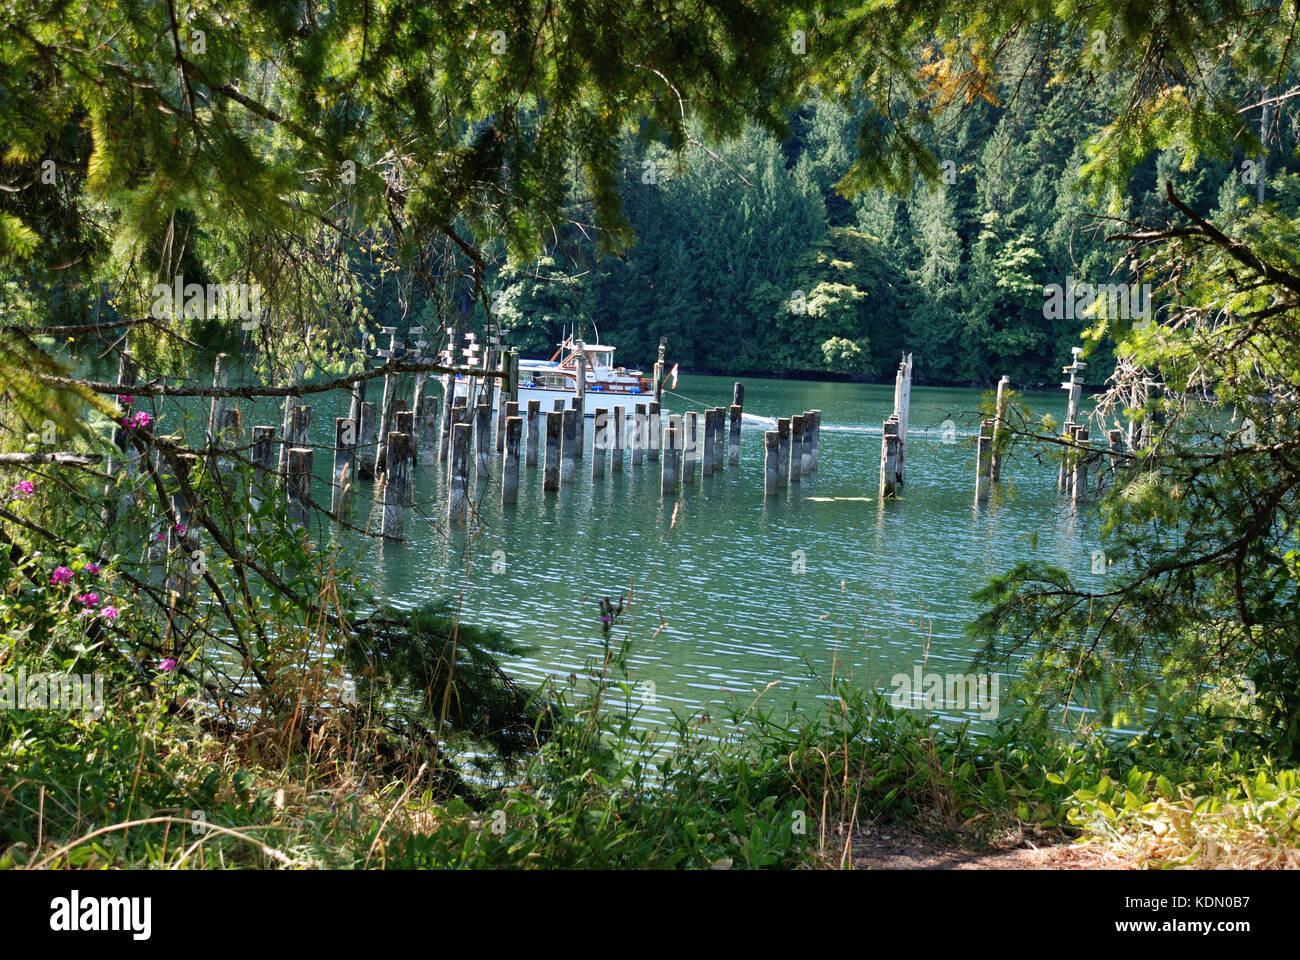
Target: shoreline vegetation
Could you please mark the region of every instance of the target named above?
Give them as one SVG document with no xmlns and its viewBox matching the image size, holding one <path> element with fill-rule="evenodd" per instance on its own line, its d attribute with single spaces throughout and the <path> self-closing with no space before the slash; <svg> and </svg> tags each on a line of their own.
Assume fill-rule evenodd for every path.
<svg viewBox="0 0 1300 960">
<path fill-rule="evenodd" d="M 282 659 L 266 665 L 285 697 L 208 707 L 192 664 L 121 662 L 108 677 L 109 696 L 85 712 L 9 709 L 0 764 L 0 868 L 380 869 L 385 868 L 742 868 L 829 869 L 892 867 L 1294 868 L 1300 865 L 1300 777 L 1228 735 L 1193 743 L 1175 734 L 1127 738 L 1088 729 L 1070 738 L 1005 719 L 990 733 L 889 704 L 889 696 L 862 690 L 837 659 L 810 707 L 769 713 L 758 690 L 722 710 L 677 717 L 665 731 L 636 723 L 640 692 L 626 674 L 633 642 L 614 617 L 606 624 L 605 655 L 591 659 L 582 674 L 531 693 L 491 682 L 502 636 L 461 624 L 445 602 L 414 618 L 419 656 L 383 657 L 367 678 L 366 656 L 344 646 L 341 658 L 312 656 L 329 645 L 325 636 L 286 645 Z M 58 659 L 9 647 L 0 673 L 58 667 Z M 438 655 L 453 646 L 475 650 L 469 659 L 488 670 L 448 676 Z M 341 660 L 362 680 L 355 689 L 339 684 Z M 0 611 L 9 620 L 23 596 L 7 594 Z M 438 718 L 450 695 L 463 703 Z M 111 571 L 95 569 L 111 590 Z"/>
</svg>

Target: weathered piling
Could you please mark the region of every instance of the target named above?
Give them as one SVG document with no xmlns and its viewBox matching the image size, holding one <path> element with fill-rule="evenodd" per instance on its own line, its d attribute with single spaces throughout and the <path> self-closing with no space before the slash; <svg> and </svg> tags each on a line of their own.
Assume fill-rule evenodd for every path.
<svg viewBox="0 0 1300 960">
<path fill-rule="evenodd" d="M 291 412 L 285 449 L 301 448 L 309 446 L 311 416 L 312 408 L 308 405 L 296 405 Z M 285 461 L 287 470 L 287 453 Z"/>
<path fill-rule="evenodd" d="M 424 373 L 415 373 L 413 380 L 413 388 L 411 410 L 415 413 L 416 431 L 411 437 L 412 453 L 412 464 L 424 463 L 422 456 L 422 449 L 424 442 L 424 403 L 427 392 L 427 381 L 428 375 Z M 422 341 L 416 345 L 419 351 L 426 345 Z M 417 359 L 424 359 L 424 357 L 417 355 Z"/>
<path fill-rule="evenodd" d="M 899 446 L 897 476 L 899 485 L 905 483 L 907 438 L 910 410 L 910 397 L 913 363 L 911 354 L 904 354 L 896 376 L 894 414 L 898 421 Z"/>
<path fill-rule="evenodd" d="M 647 417 L 647 407 L 645 403 L 636 403 L 634 409 L 631 462 L 633 467 L 641 466 L 643 460 L 646 443 Z"/>
<path fill-rule="evenodd" d="M 397 384 L 395 375 L 390 373 L 384 376 L 379 421 L 377 427 L 379 446 L 376 458 L 376 471 L 382 468 L 386 461 L 387 438 L 390 432 L 394 413 L 395 393 Z M 379 351 L 379 356 L 390 359 L 399 355 L 395 327 L 381 327 L 381 333 L 389 334 L 389 346 L 387 351 Z"/>
<path fill-rule="evenodd" d="M 1089 437 L 1089 429 L 1078 424 L 1074 429 L 1072 436 L 1072 442 L 1078 446 L 1072 453 L 1072 473 L 1070 485 L 1070 495 L 1072 500 L 1077 503 L 1086 500 L 1088 495 L 1088 475 L 1090 463 L 1090 452 L 1087 448 Z"/>
<path fill-rule="evenodd" d="M 585 417 L 584 400 L 580 397 L 576 397 L 571 400 L 571 407 L 576 412 L 575 427 L 574 460 L 581 460 L 584 455 L 585 433 Z"/>
<path fill-rule="evenodd" d="M 791 419 L 791 440 L 790 459 L 788 471 L 790 483 L 801 483 L 804 439 L 804 415 L 794 415 Z"/>
<path fill-rule="evenodd" d="M 287 468 L 288 451 L 292 444 L 288 442 L 290 436 L 294 409 L 299 405 L 300 397 L 293 395 L 287 395 L 283 403 L 282 426 L 280 434 L 281 443 L 278 458 L 279 470 L 283 475 Z M 306 364 L 300 361 L 294 364 L 291 386 L 301 386 Z"/>
<path fill-rule="evenodd" d="M 475 407 L 475 434 L 476 474 L 477 480 L 481 482 L 490 478 L 492 458 L 491 416 L 493 410 L 488 404 L 480 403 Z"/>
<path fill-rule="evenodd" d="M 520 462 L 520 442 L 523 426 L 523 419 L 516 414 L 508 415 L 505 422 L 505 436 L 502 471 L 502 505 L 517 503 L 518 497 Z M 510 402 L 510 406 L 517 408 L 517 403 Z"/>
<path fill-rule="evenodd" d="M 707 408 L 704 412 L 703 437 L 703 448 L 701 460 L 701 477 L 710 477 L 713 473 L 715 460 L 714 447 L 716 435 L 715 422 L 716 412 L 714 408 Z"/>
<path fill-rule="evenodd" d="M 611 468 L 613 472 L 623 472 L 624 458 L 626 416 L 625 407 L 615 405 L 613 417 L 613 445 L 611 449 Z"/>
<path fill-rule="evenodd" d="M 332 480 L 331 512 L 337 517 L 341 517 L 347 502 L 347 494 L 354 481 L 356 453 L 356 432 L 355 421 L 349 418 L 336 418 L 335 445 Z"/>
<path fill-rule="evenodd" d="M 664 383 L 665 351 L 665 341 L 662 337 L 659 342 L 657 359 L 653 369 L 653 392 L 654 400 L 659 404 L 662 400 L 662 394 Z"/>
<path fill-rule="evenodd" d="M 563 413 L 558 411 L 548 411 L 546 415 L 545 430 L 545 446 L 543 470 L 543 490 L 558 490 L 560 485 L 561 467 L 560 447 Z"/>
<path fill-rule="evenodd" d="M 602 478 L 605 472 L 606 458 L 606 447 L 608 443 L 608 408 L 595 408 L 594 425 L 592 469 L 591 475 L 593 480 Z"/>
<path fill-rule="evenodd" d="M 454 523 L 463 522 L 468 514 L 469 504 L 469 474 L 472 431 L 471 425 L 458 419 L 452 425 L 449 446 L 448 521 Z"/>
<path fill-rule="evenodd" d="M 990 488 L 990 480 L 989 476 L 993 436 L 993 427 L 991 419 L 981 420 L 977 442 L 975 499 L 978 504 L 988 501 Z"/>
<path fill-rule="evenodd" d="M 699 414 L 695 411 L 689 411 L 684 414 L 683 422 L 684 426 L 684 437 L 682 465 L 682 483 L 690 484 L 695 482 L 695 467 L 699 454 L 698 438 L 699 434 Z"/>
<path fill-rule="evenodd" d="M 766 496 L 776 496 L 780 488 L 780 430 L 765 431 L 764 438 L 765 453 L 764 464 L 764 491 Z"/>
<path fill-rule="evenodd" d="M 453 401 L 455 389 L 455 376 L 447 372 L 441 378 L 443 393 L 443 411 L 439 433 L 439 463 L 448 459 L 451 442 L 451 434 L 453 423 Z M 447 347 L 440 353 L 439 358 L 446 366 L 455 366 L 460 341 L 453 326 L 444 329 L 448 336 Z"/>
<path fill-rule="evenodd" d="M 899 484 L 898 475 L 898 463 L 900 444 L 897 419 L 892 416 L 884 421 L 882 431 L 880 484 L 881 498 L 892 499 L 897 497 Z"/>
<path fill-rule="evenodd" d="M 415 435 L 415 413 L 410 410 L 400 409 L 395 413 L 394 422 L 394 432 L 404 433 L 407 437 L 407 460 L 413 463 L 415 458 L 415 451 L 412 439 Z"/>
<path fill-rule="evenodd" d="M 661 416 L 661 404 L 657 401 L 652 401 L 647 404 L 648 416 L 648 435 L 649 443 L 646 455 L 650 463 L 659 461 L 662 431 Z"/>
<path fill-rule="evenodd" d="M 777 431 L 779 439 L 779 448 L 778 452 L 780 467 L 778 481 L 779 488 L 787 487 L 789 480 L 789 466 L 791 423 L 791 418 L 779 418 L 777 422 Z"/>
<path fill-rule="evenodd" d="M 565 402 L 563 398 L 556 398 L 553 402 L 553 412 L 560 413 L 562 414 L 565 408 Z"/>
<path fill-rule="evenodd" d="M 215 439 L 223 421 L 222 413 L 225 406 L 224 398 L 215 396 L 211 398 L 208 427 L 208 436 Z M 214 360 L 213 387 L 224 388 L 228 386 L 228 355 L 220 352 Z"/>
<path fill-rule="evenodd" d="M 267 497 L 272 489 L 275 469 L 274 448 L 275 427 L 268 425 L 254 425 L 252 433 L 251 459 L 254 466 L 254 497 L 258 504 Z"/>
<path fill-rule="evenodd" d="M 813 470 L 815 473 L 818 466 L 818 461 L 822 452 L 822 411 L 818 410 L 813 410 Z"/>
<path fill-rule="evenodd" d="M 232 453 L 238 449 L 242 442 L 242 419 L 240 409 L 231 405 L 222 407 L 218 414 L 214 436 L 214 446 L 223 452 Z M 224 456 L 219 459 L 219 469 L 222 474 L 230 474 L 234 468 L 235 458 L 231 456 Z"/>
<path fill-rule="evenodd" d="M 812 456 L 813 436 L 815 428 L 815 417 L 812 411 L 806 411 L 803 415 L 802 445 L 801 458 L 801 475 L 806 478 L 812 471 Z"/>
<path fill-rule="evenodd" d="M 307 525 L 311 484 L 313 451 L 309 448 L 295 446 L 290 448 L 288 452 L 286 486 L 289 519 L 294 523 L 303 526 Z"/>
<path fill-rule="evenodd" d="M 995 408 L 996 414 L 994 423 L 993 446 L 991 453 L 990 472 L 990 478 L 992 482 L 999 482 L 1001 469 L 1001 453 L 1002 439 L 1006 424 L 1006 410 L 1007 402 L 1006 391 L 1010 383 L 1010 378 L 1004 374 L 998 382 Z"/>
<path fill-rule="evenodd" d="M 1116 428 L 1108 431 L 1109 462 L 1109 469 L 1112 480 L 1117 475 L 1123 452 L 1124 435 L 1122 430 Z"/>
<path fill-rule="evenodd" d="M 372 402 L 361 401 L 357 406 L 357 438 L 356 467 L 357 475 L 363 478 L 373 478 L 377 451 L 376 421 L 375 406 Z"/>
<path fill-rule="evenodd" d="M 394 416 L 394 432 L 404 434 L 407 438 L 404 444 L 404 455 L 406 466 L 407 481 L 403 486 L 407 504 L 413 503 L 414 485 L 411 481 L 411 474 L 414 464 L 415 452 L 413 439 L 415 435 L 415 417 L 413 411 L 399 409 Z"/>
<path fill-rule="evenodd" d="M 387 460 L 383 483 L 381 531 L 382 537 L 389 540 L 402 540 L 404 536 L 404 515 L 407 502 L 410 477 L 410 434 L 394 430 L 389 433 L 385 445 Z"/>
<path fill-rule="evenodd" d="M 526 406 L 525 467 L 536 467 L 538 460 L 540 409 L 540 400 L 530 398 Z"/>
<path fill-rule="evenodd" d="M 561 484 L 571 482 L 574 478 L 576 456 L 577 438 L 577 422 L 580 416 L 579 411 L 571 408 L 563 411 L 561 415 L 562 433 L 560 456 L 560 480 Z"/>
<path fill-rule="evenodd" d="M 669 423 L 664 431 L 662 449 L 661 478 L 661 495 L 668 495 L 676 493 L 680 487 L 681 427 L 679 418 L 674 416 L 669 418 Z"/>
<path fill-rule="evenodd" d="M 437 397 L 427 393 L 421 397 L 421 403 L 417 408 L 419 426 L 418 453 L 419 463 L 426 466 L 435 464 L 437 457 L 438 422 L 439 401 Z"/>
<path fill-rule="evenodd" d="M 1079 360 L 1083 348 L 1073 347 L 1071 349 L 1073 359 L 1071 364 L 1063 368 L 1063 372 L 1069 374 L 1069 380 L 1061 384 L 1061 388 L 1068 391 L 1067 410 L 1061 435 L 1067 440 L 1071 437 L 1076 423 L 1082 385 L 1078 380 L 1078 375 L 1087 364 Z M 1070 450 L 1067 445 L 1062 452 L 1058 474 L 1058 492 L 1066 492 L 1069 481 L 1068 469 L 1070 462 Z"/>
<path fill-rule="evenodd" d="M 714 473 L 722 473 L 727 467 L 727 428 L 727 407 L 714 407 Z"/>
<path fill-rule="evenodd" d="M 728 463 L 734 466 L 739 464 L 741 443 L 742 406 L 733 403 L 729 408 L 729 440 Z"/>
</svg>

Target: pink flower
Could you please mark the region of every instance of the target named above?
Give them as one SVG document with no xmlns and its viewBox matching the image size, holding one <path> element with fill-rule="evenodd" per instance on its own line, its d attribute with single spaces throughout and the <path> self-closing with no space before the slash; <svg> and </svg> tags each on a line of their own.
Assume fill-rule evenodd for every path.
<svg viewBox="0 0 1300 960">
<path fill-rule="evenodd" d="M 65 566 L 59 566 L 54 570 L 50 581 L 52 585 L 59 585 L 67 582 L 73 579 L 73 574 L 72 570 Z"/>
<path fill-rule="evenodd" d="M 110 605 L 107 605 L 100 609 L 100 614 L 106 619 L 115 619 L 119 613 L 118 609 Z"/>
<path fill-rule="evenodd" d="M 123 418 L 122 423 L 125 428 L 129 429 L 149 426 L 151 422 L 151 417 L 149 413 L 143 411 Z"/>
<path fill-rule="evenodd" d="M 101 568 L 98 564 L 90 563 L 84 566 L 86 572 L 93 575 L 99 573 Z"/>
<path fill-rule="evenodd" d="M 98 605 L 99 601 L 98 595 L 94 593 L 86 593 L 76 598 L 87 607 L 94 607 Z"/>
<path fill-rule="evenodd" d="M 162 660 L 159 664 L 159 669 L 164 672 L 170 672 L 175 670 L 177 665 L 175 659 L 169 657 Z"/>
<path fill-rule="evenodd" d="M 133 404 L 135 399 L 133 395 L 118 395 L 117 398 L 118 403 L 125 407 L 129 407 Z"/>
<path fill-rule="evenodd" d="M 178 535 L 184 535 L 186 531 L 186 526 L 181 523 L 177 523 L 174 528 Z"/>
<path fill-rule="evenodd" d="M 19 499 L 25 499 L 33 495 L 34 491 L 34 485 L 32 481 L 25 480 L 11 486 L 11 492 Z"/>
</svg>

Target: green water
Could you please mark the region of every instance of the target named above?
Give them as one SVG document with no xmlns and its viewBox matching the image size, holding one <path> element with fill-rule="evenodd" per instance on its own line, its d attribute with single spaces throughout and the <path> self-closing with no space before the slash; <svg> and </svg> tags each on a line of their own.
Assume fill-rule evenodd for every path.
<svg viewBox="0 0 1300 960">
<path fill-rule="evenodd" d="M 537 648 L 536 654 L 505 666 L 525 682 L 582 673 L 603 650 L 597 602 L 601 596 L 635 595 L 618 628 L 634 639 L 630 678 L 643 696 L 646 722 L 661 723 L 670 711 L 691 712 L 764 692 L 768 706 L 809 702 L 825 692 L 807 670 L 828 674 L 833 655 L 859 683 L 889 691 L 891 677 L 921 664 L 938 673 L 966 672 L 974 649 L 963 628 L 978 613 L 969 596 L 991 576 L 1030 556 L 1051 559 L 1089 583 L 1091 551 L 1097 546 L 1083 518 L 1072 517 L 1055 492 L 1055 466 L 1021 455 L 1004 464 L 1004 490 L 977 510 L 973 503 L 974 445 L 981 391 L 917 387 L 912 394 L 906 483 L 901 500 L 882 504 L 877 498 L 881 422 L 891 412 L 893 386 L 752 380 L 746 383 L 745 412 L 774 418 L 817 408 L 824 411 L 819 470 L 773 499 L 763 495 L 762 428 L 743 430 L 741 464 L 662 499 L 656 462 L 591 481 L 589 448 L 572 485 L 544 495 L 539 468 L 523 468 L 518 504 L 502 509 L 494 482 L 477 489 L 477 518 L 464 529 L 446 529 L 445 482 L 439 467 L 416 467 L 415 499 L 402 545 L 371 540 L 347 548 L 383 596 L 400 607 L 450 594 L 462 596 L 464 620 L 497 625 Z M 732 379 L 682 376 L 677 393 L 705 405 L 727 405 L 731 401 Z M 343 410 L 343 397 L 314 395 L 313 441 L 322 444 Z M 1064 415 L 1065 392 L 1027 395 L 1034 412 Z M 314 498 L 328 504 L 329 451 L 317 450 Z M 353 519 L 378 530 L 378 511 L 359 499 Z M 943 442 L 940 424 L 950 417 L 959 427 L 956 441 Z M 664 405 L 676 413 L 690 406 L 670 395 Z M 320 542 L 335 540 L 327 526 L 317 526 Z M 1011 702 L 1004 677 L 1000 695 L 1005 708 Z"/>
</svg>

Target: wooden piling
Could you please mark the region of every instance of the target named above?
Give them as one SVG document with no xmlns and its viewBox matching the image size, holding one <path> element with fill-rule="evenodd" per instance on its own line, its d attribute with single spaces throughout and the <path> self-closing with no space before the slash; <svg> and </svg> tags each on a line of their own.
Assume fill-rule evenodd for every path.
<svg viewBox="0 0 1300 960">
<path fill-rule="evenodd" d="M 275 427 L 268 425 L 255 425 L 252 432 L 252 445 L 251 456 L 254 466 L 254 499 L 257 507 L 263 502 L 273 489 L 275 464 L 274 459 L 274 447 Z"/>
<path fill-rule="evenodd" d="M 804 420 L 803 415 L 794 415 L 791 419 L 791 433 L 790 456 L 788 474 L 790 483 L 801 483 L 804 439 L 803 435 L 804 427 Z"/>
<path fill-rule="evenodd" d="M 313 451 L 309 448 L 294 446 L 288 450 L 286 491 L 288 506 L 288 515 L 291 522 L 301 526 L 306 526 L 308 519 L 312 472 Z"/>
<path fill-rule="evenodd" d="M 789 481 L 789 461 L 791 422 L 791 418 L 779 418 L 777 422 L 777 431 L 779 439 L 779 447 L 778 454 L 780 466 L 778 484 L 780 488 L 785 488 Z"/>
<path fill-rule="evenodd" d="M 647 415 L 647 407 L 645 403 L 636 403 L 634 409 L 631 462 L 634 468 L 642 464 L 644 457 L 644 450 L 646 445 Z"/>
<path fill-rule="evenodd" d="M 1108 430 L 1109 464 L 1112 481 L 1116 477 L 1123 454 L 1124 433 L 1119 429 Z"/>
<path fill-rule="evenodd" d="M 713 473 L 715 460 L 714 447 L 716 435 L 715 420 L 716 413 L 714 408 L 706 408 L 704 412 L 703 437 L 703 448 L 701 460 L 701 477 L 710 477 Z"/>
<path fill-rule="evenodd" d="M 336 418 L 335 445 L 332 479 L 331 511 L 335 517 L 342 517 L 347 500 L 347 495 L 354 481 L 356 452 L 356 432 L 355 421 L 349 418 Z"/>
<path fill-rule="evenodd" d="M 988 501 L 990 488 L 990 480 L 989 476 L 993 435 L 993 425 L 990 419 L 981 420 L 977 442 L 975 503 L 982 503 Z"/>
<path fill-rule="evenodd" d="M 475 432 L 476 476 L 479 483 L 490 478 L 492 458 L 493 454 L 492 445 L 492 425 L 491 421 L 492 409 L 488 404 L 480 403 L 475 407 Z"/>
<path fill-rule="evenodd" d="M 900 444 L 897 419 L 891 415 L 883 424 L 882 433 L 880 483 L 880 496 L 884 499 L 895 499 L 898 494 L 898 461 Z"/>
<path fill-rule="evenodd" d="M 1003 375 L 998 383 L 995 408 L 996 414 L 994 423 L 993 446 L 991 453 L 990 470 L 990 478 L 992 482 L 1000 482 L 1002 436 L 1005 428 L 1007 399 L 1006 390 L 1010 383 L 1009 376 Z"/>
<path fill-rule="evenodd" d="M 1078 446 L 1072 453 L 1072 473 L 1070 485 L 1070 491 L 1071 499 L 1076 503 L 1085 501 L 1088 496 L 1088 473 L 1090 465 L 1090 453 L 1087 447 L 1089 436 L 1089 429 L 1078 424 L 1073 430 L 1072 440 Z"/>
<path fill-rule="evenodd" d="M 695 466 L 699 456 L 698 438 L 699 434 L 699 414 L 695 411 L 689 411 L 684 414 L 683 422 L 684 426 L 682 469 L 682 483 L 692 485 L 695 481 Z"/>
<path fill-rule="evenodd" d="M 380 409 L 380 417 L 377 427 L 379 446 L 376 458 L 376 472 L 386 464 L 387 437 L 391 431 L 397 382 L 395 374 L 385 374 L 383 380 L 382 401 Z M 398 355 L 396 327 L 382 327 L 381 332 L 389 335 L 389 346 L 385 357 L 390 360 Z"/>
<path fill-rule="evenodd" d="M 576 397 L 571 400 L 571 405 L 576 414 L 575 425 L 574 457 L 575 461 L 583 459 L 585 440 L 585 419 L 584 398 Z"/>
<path fill-rule="evenodd" d="M 680 487 L 681 429 L 679 417 L 671 417 L 663 435 L 661 473 L 661 495 L 667 496 L 676 493 Z"/>
<path fill-rule="evenodd" d="M 377 457 L 376 415 L 374 403 L 362 401 L 357 406 L 357 431 L 356 474 L 362 478 L 373 478 L 375 462 Z"/>
<path fill-rule="evenodd" d="M 780 430 L 765 431 L 764 438 L 765 453 L 764 466 L 764 488 L 765 496 L 777 496 L 780 488 Z"/>
<path fill-rule="evenodd" d="M 574 475 L 576 456 L 576 448 L 578 443 L 577 424 L 580 414 L 577 410 L 571 408 L 563 411 L 561 415 L 562 433 L 560 456 L 560 480 L 561 484 L 572 482 Z"/>
<path fill-rule="evenodd" d="M 545 446 L 543 470 L 543 490 L 559 490 L 561 467 L 560 449 L 563 412 L 547 411 L 545 429 Z"/>
<path fill-rule="evenodd" d="M 729 443 L 728 460 L 729 464 L 734 466 L 739 464 L 741 443 L 742 407 L 738 404 L 732 404 L 729 408 Z"/>
<path fill-rule="evenodd" d="M 211 398 L 208 427 L 208 434 L 214 441 L 221 427 L 225 402 L 224 398 L 215 396 Z M 213 387 L 224 388 L 228 386 L 228 355 L 220 352 L 214 360 Z"/>
<path fill-rule="evenodd" d="M 657 401 L 652 401 L 647 404 L 648 416 L 648 434 L 649 444 L 646 455 L 650 462 L 659 462 L 662 431 L 661 416 L 661 403 Z"/>
<path fill-rule="evenodd" d="M 421 403 L 417 408 L 419 424 L 419 436 L 418 445 L 419 463 L 425 466 L 432 465 L 437 461 L 438 421 L 439 401 L 436 396 L 426 393 L 421 398 Z"/>
<path fill-rule="evenodd" d="M 899 450 L 898 454 L 897 481 L 900 485 L 905 483 L 907 438 L 910 410 L 910 397 L 913 363 L 911 354 L 905 354 L 900 363 L 896 378 L 895 401 L 894 414 L 898 421 Z"/>
<path fill-rule="evenodd" d="M 383 482 L 381 536 L 388 540 L 404 540 L 404 515 L 408 498 L 410 475 L 410 434 L 394 430 L 389 433 L 385 445 L 387 460 Z"/>
<path fill-rule="evenodd" d="M 722 473 L 727 467 L 727 428 L 727 407 L 714 407 L 714 473 Z"/>
<path fill-rule="evenodd" d="M 452 425 L 449 447 L 448 521 L 452 523 L 463 522 L 467 516 L 469 508 L 469 482 L 470 452 L 472 437 L 472 427 L 469 423 L 461 422 L 458 417 Z"/>
<path fill-rule="evenodd" d="M 594 420 L 592 468 L 591 474 L 593 481 L 602 478 L 605 472 L 606 458 L 606 447 L 608 443 L 608 408 L 596 408 Z"/>
<path fill-rule="evenodd" d="M 613 472 L 623 472 L 624 458 L 626 416 L 625 407 L 615 405 L 613 417 L 613 445 L 611 449 L 611 468 Z"/>
<path fill-rule="evenodd" d="M 815 428 L 815 417 L 812 411 L 806 411 L 803 415 L 802 448 L 801 457 L 801 475 L 806 479 L 812 472 L 812 456 L 813 436 Z"/>
<path fill-rule="evenodd" d="M 822 451 L 822 411 L 818 410 L 813 410 L 813 471 L 816 472 Z"/>
<path fill-rule="evenodd" d="M 507 416 L 505 423 L 505 436 L 502 471 L 502 505 L 515 504 L 518 498 L 520 463 L 520 442 L 524 421 L 515 413 Z M 517 408 L 517 403 L 510 402 L 510 406 Z"/>
<path fill-rule="evenodd" d="M 526 405 L 525 467 L 536 467 L 538 460 L 540 409 L 540 400 L 530 399 Z"/>
<path fill-rule="evenodd" d="M 308 405 L 298 405 L 293 407 L 290 416 L 289 426 L 284 449 L 300 448 L 309 446 L 311 416 L 312 408 Z M 287 470 L 287 453 L 285 460 Z"/>
<path fill-rule="evenodd" d="M 394 420 L 394 432 L 404 433 L 408 437 L 407 448 L 407 460 L 414 463 L 415 453 L 413 439 L 415 435 L 415 415 L 413 411 L 403 409 L 396 412 Z"/>
</svg>

